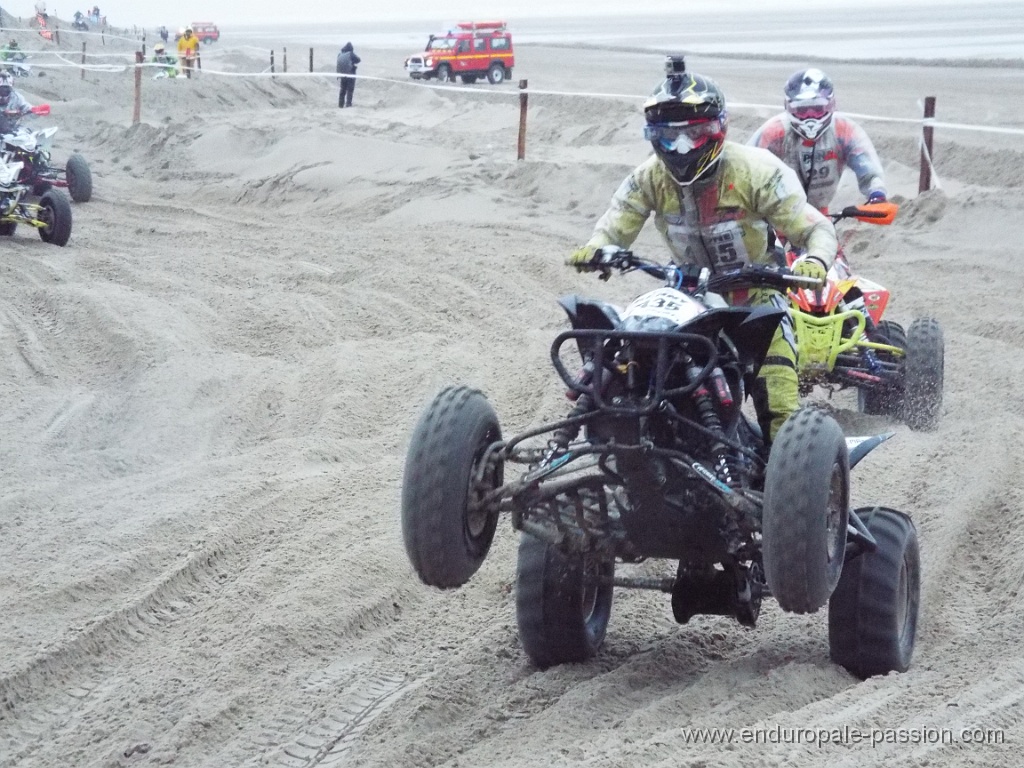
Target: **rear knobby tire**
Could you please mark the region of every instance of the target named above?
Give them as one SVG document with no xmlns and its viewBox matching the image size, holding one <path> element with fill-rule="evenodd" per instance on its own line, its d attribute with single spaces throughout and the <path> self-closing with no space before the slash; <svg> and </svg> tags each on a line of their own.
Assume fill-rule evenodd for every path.
<svg viewBox="0 0 1024 768">
<path fill-rule="evenodd" d="M 887 387 L 863 388 L 858 388 L 858 405 L 860 412 L 870 415 L 894 417 L 899 417 L 903 399 L 903 382 L 900 376 L 900 380 Z M 882 319 L 877 326 L 877 335 L 886 339 L 889 344 L 905 351 L 907 346 L 906 332 L 900 324 Z M 894 360 L 902 367 L 905 362 L 901 360 Z M 877 340 L 873 336 L 872 341 Z"/>
<path fill-rule="evenodd" d="M 88 163 L 82 155 L 76 153 L 70 156 L 67 162 L 65 171 L 69 194 L 74 202 L 87 202 L 91 199 L 92 191 L 92 176 Z"/>
<path fill-rule="evenodd" d="M 922 431 L 932 430 L 937 426 L 943 398 L 944 366 L 944 338 L 942 329 L 938 321 L 932 318 L 922 318 L 914 321 L 907 331 L 907 355 L 904 380 L 903 419 L 911 429 Z"/>
<path fill-rule="evenodd" d="M 70 238 L 72 227 L 72 212 L 70 203 L 65 195 L 57 190 L 50 190 L 40 198 L 39 203 L 41 209 L 40 219 L 46 223 L 38 229 L 41 239 L 45 242 L 58 246 L 65 246 Z"/>
<path fill-rule="evenodd" d="M 767 584 L 782 609 L 794 613 L 812 613 L 825 604 L 839 580 L 843 565 L 849 510 L 849 456 L 843 432 L 833 418 L 821 410 L 807 408 L 796 412 L 787 419 L 772 445 L 765 479 L 762 528 L 762 556 Z"/>
<path fill-rule="evenodd" d="M 555 546 L 524 532 L 519 543 L 516 592 L 517 618 L 521 643 L 533 663 L 542 668 L 565 663 L 582 662 L 592 658 L 602 646 L 610 616 L 614 589 L 612 585 L 592 583 L 594 577 L 611 578 L 614 574 L 614 558 L 603 559 L 592 553 L 566 555 Z"/>
<path fill-rule="evenodd" d="M 920 557 L 915 526 L 907 515 L 885 508 L 857 510 L 879 546 L 876 551 L 863 553 L 846 564 L 840 581 L 829 602 L 829 642 L 831 659 L 862 679 L 895 671 L 903 672 L 909 668 L 914 648 L 920 599 Z"/>
<path fill-rule="evenodd" d="M 404 543 L 410 561 L 423 583 L 440 588 L 456 588 L 467 582 L 481 565 L 492 543 L 498 519 L 497 510 L 479 508 L 476 504 L 480 489 L 473 482 L 487 448 L 502 437 L 494 409 L 480 392 L 466 387 L 449 387 L 440 392 L 425 410 L 411 437 L 404 472 L 401 515 Z M 484 472 L 484 489 L 498 488 L 502 481 L 502 464 L 496 463 Z"/>
<path fill-rule="evenodd" d="M 0 222 L 0 236 L 10 237 L 14 235 L 17 227 L 17 222 L 11 221 Z"/>
</svg>

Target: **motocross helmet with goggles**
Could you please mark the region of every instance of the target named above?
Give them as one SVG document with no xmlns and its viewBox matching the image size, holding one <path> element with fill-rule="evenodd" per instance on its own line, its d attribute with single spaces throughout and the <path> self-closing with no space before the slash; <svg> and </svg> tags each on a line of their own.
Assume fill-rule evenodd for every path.
<svg viewBox="0 0 1024 768">
<path fill-rule="evenodd" d="M 13 86 L 13 82 L 9 73 L 5 71 L 0 72 L 0 110 L 7 107 L 10 102 L 14 90 Z"/>
<path fill-rule="evenodd" d="M 832 81 L 825 73 L 818 69 L 813 68 L 795 72 L 787 82 L 784 89 L 784 104 L 792 129 L 801 137 L 813 143 L 831 123 L 835 107 L 835 99 Z"/>
<path fill-rule="evenodd" d="M 675 68 L 666 65 L 667 76 L 644 104 L 645 135 L 675 181 L 682 186 L 688 185 L 705 175 L 715 167 L 724 146 L 727 124 L 727 114 L 724 95 L 714 81 L 701 75 L 686 73 L 683 69 L 681 60 L 669 57 Z"/>
</svg>

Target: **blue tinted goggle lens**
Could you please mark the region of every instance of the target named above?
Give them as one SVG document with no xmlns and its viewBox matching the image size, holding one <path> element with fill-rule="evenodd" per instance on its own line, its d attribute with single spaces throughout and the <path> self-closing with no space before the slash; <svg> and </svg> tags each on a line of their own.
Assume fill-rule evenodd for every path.
<svg viewBox="0 0 1024 768">
<path fill-rule="evenodd" d="M 716 119 L 690 123 L 659 123 L 646 125 L 644 134 L 647 141 L 658 142 L 664 149 L 676 151 L 688 151 L 700 146 L 709 139 L 721 133 L 721 121 Z"/>
</svg>

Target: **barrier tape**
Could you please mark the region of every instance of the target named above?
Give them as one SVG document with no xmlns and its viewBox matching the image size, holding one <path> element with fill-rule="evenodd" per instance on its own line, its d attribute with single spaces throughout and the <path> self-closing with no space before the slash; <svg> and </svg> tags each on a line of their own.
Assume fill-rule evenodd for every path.
<svg viewBox="0 0 1024 768">
<path fill-rule="evenodd" d="M 569 92 L 544 89 L 528 88 L 511 91 L 486 91 L 453 84 L 430 83 L 413 79 L 400 79 L 355 74 L 346 76 L 359 80 L 372 81 L 477 95 L 494 96 L 514 96 L 525 95 L 626 100 L 636 103 L 640 102 L 644 97 L 633 94 L 598 92 Z M 950 129 L 1024 136 L 1024 129 L 998 126 L 989 126 L 938 121 L 933 118 L 903 118 L 842 111 L 844 115 L 857 119 L 878 122 L 899 123 Z M 69 61 L 61 53 L 49 50 L 23 52 L 38 55 L 50 55 L 56 57 L 63 64 L 41 64 L 22 62 L 36 68 L 76 68 L 99 72 L 125 72 L 137 66 L 165 69 L 168 65 L 148 61 L 138 65 L 133 62 L 124 65 L 104 64 L 85 64 Z M 194 70 L 203 74 L 222 77 L 319 78 L 338 79 L 341 75 L 335 72 L 271 72 L 268 67 L 260 72 L 229 72 L 206 68 Z M 738 102 L 728 102 L 729 109 L 765 110 L 774 113 L 778 110 L 778 105 Z M 134 54 L 115 53 L 103 54 L 86 53 L 86 57 L 107 58 L 133 58 Z M 80 54 L 68 52 L 69 56 L 76 56 Z"/>
<path fill-rule="evenodd" d="M 928 150 L 923 133 L 919 138 L 919 144 L 921 153 L 927 163 L 930 173 L 931 184 L 932 188 L 941 189 L 942 185 L 939 177 L 935 169 L 931 155 Z"/>
</svg>

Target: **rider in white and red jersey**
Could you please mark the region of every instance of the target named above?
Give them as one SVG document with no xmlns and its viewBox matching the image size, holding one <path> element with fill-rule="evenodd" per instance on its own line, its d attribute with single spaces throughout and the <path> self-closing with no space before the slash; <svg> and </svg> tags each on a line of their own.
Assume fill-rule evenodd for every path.
<svg viewBox="0 0 1024 768">
<path fill-rule="evenodd" d="M 821 70 L 812 68 L 795 72 L 785 84 L 785 111 L 771 118 L 757 130 L 747 143 L 771 151 L 795 171 L 806 192 L 809 202 L 826 213 L 838 187 L 843 170 L 847 166 L 855 173 L 861 193 L 866 196 L 869 203 L 887 201 L 883 169 L 872 143 L 864 130 L 851 119 L 835 111 L 835 96 L 831 79 Z"/>
</svg>

